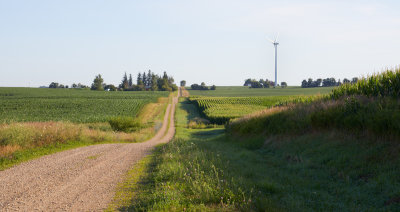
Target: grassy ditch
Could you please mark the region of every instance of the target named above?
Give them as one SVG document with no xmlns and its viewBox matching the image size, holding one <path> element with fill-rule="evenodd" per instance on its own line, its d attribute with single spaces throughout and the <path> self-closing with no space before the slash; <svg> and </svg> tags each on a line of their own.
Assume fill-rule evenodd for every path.
<svg viewBox="0 0 400 212">
<path fill-rule="evenodd" d="M 373 211 L 381 210 L 395 211 L 400 209 L 400 181 L 399 144 L 388 141 L 371 139 L 363 136 L 355 137 L 335 130 L 314 132 L 295 136 L 270 136 L 266 137 L 261 135 L 243 138 L 227 136 L 221 127 L 202 129 L 192 129 L 187 125 L 199 115 L 195 106 L 181 101 L 176 112 L 177 124 L 176 136 L 173 141 L 157 148 L 151 158 L 146 160 L 139 172 L 140 180 L 133 180 L 131 190 L 127 193 L 130 199 L 120 206 L 114 204 L 115 210 L 148 211 L 180 211 L 184 210 L 219 211 Z"/>
</svg>

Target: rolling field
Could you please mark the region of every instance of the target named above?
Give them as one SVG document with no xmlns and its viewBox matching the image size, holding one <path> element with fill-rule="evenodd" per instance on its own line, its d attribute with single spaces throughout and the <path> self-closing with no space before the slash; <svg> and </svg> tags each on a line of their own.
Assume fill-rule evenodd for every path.
<svg viewBox="0 0 400 212">
<path fill-rule="evenodd" d="M 217 86 L 217 90 L 209 90 L 205 91 L 199 90 L 192 90 L 189 88 L 187 88 L 191 96 L 204 96 L 227 97 L 238 97 L 261 96 L 285 96 L 306 95 L 327 94 L 331 92 L 334 87 L 305 88 L 303 88 L 296 86 L 290 86 L 286 88 L 260 88 L 254 89 L 244 86 Z"/>
<path fill-rule="evenodd" d="M 169 92 L 97 92 L 88 90 L 66 89 L 19 88 L 0 88 L 0 123 L 21 122 L 63 121 L 68 121 L 76 123 L 83 123 L 104 122 L 108 121 L 110 117 L 121 116 L 135 117 L 144 105 L 150 102 L 155 102 L 160 97 L 167 97 Z"/>
<path fill-rule="evenodd" d="M 210 122 L 218 124 L 223 124 L 227 122 L 231 119 L 237 118 L 259 111 L 279 105 L 284 105 L 290 102 L 309 101 L 318 97 L 292 96 L 269 96 L 247 97 L 212 97 L 196 96 L 194 97 L 189 97 L 189 99 L 192 103 L 196 105 L 201 112 Z"/>
</svg>

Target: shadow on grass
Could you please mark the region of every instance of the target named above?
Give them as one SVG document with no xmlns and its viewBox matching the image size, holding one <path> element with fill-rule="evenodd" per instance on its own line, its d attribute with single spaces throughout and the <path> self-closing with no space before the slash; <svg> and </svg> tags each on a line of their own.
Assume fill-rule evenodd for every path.
<svg viewBox="0 0 400 212">
<path fill-rule="evenodd" d="M 131 198 L 128 205 L 123 205 L 118 207 L 116 211 L 147 211 L 155 202 L 152 192 L 156 190 L 156 184 L 154 176 L 155 168 L 156 170 L 157 165 L 163 162 L 162 156 L 161 158 L 162 150 L 165 144 L 158 146 L 153 150 L 151 160 L 146 164 L 139 181 L 137 182 L 137 186 L 131 189 L 135 190 L 134 194 Z"/>
<path fill-rule="evenodd" d="M 219 136 L 225 132 L 225 129 L 211 129 L 209 130 L 204 130 L 196 132 L 193 132 L 192 135 L 197 137 L 201 139 L 202 138 L 213 138 L 217 136 Z"/>
<path fill-rule="evenodd" d="M 190 103 L 187 99 L 180 103 L 180 109 L 181 109 L 187 112 L 187 123 L 189 123 L 191 121 L 196 119 L 197 118 L 201 118 L 201 116 L 198 110 L 195 105 Z"/>
</svg>

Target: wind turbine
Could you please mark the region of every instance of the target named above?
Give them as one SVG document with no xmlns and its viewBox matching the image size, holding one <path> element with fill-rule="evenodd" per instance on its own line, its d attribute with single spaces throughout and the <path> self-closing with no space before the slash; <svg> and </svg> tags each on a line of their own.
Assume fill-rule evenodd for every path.
<svg viewBox="0 0 400 212">
<path fill-rule="evenodd" d="M 277 47 L 279 44 L 277 41 L 279 34 L 278 32 L 277 36 L 276 36 L 274 41 L 268 38 L 267 39 L 274 45 L 275 51 L 275 83 L 274 85 L 276 88 L 277 84 Z"/>
</svg>

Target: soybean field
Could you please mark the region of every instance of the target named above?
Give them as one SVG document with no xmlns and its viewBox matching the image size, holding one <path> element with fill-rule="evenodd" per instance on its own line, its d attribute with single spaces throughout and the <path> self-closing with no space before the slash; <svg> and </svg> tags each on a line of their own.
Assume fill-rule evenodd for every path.
<svg viewBox="0 0 400 212">
<path fill-rule="evenodd" d="M 23 122 L 50 121 L 68 121 L 76 123 L 86 123 L 103 122 L 108 121 L 110 117 L 121 116 L 135 117 L 144 105 L 150 102 L 155 102 L 160 97 L 167 97 L 169 92 L 152 92 L 148 91 L 128 92 L 100 92 L 81 89 L 57 89 L 35 88 L 0 88 L 0 123 Z"/>
</svg>

